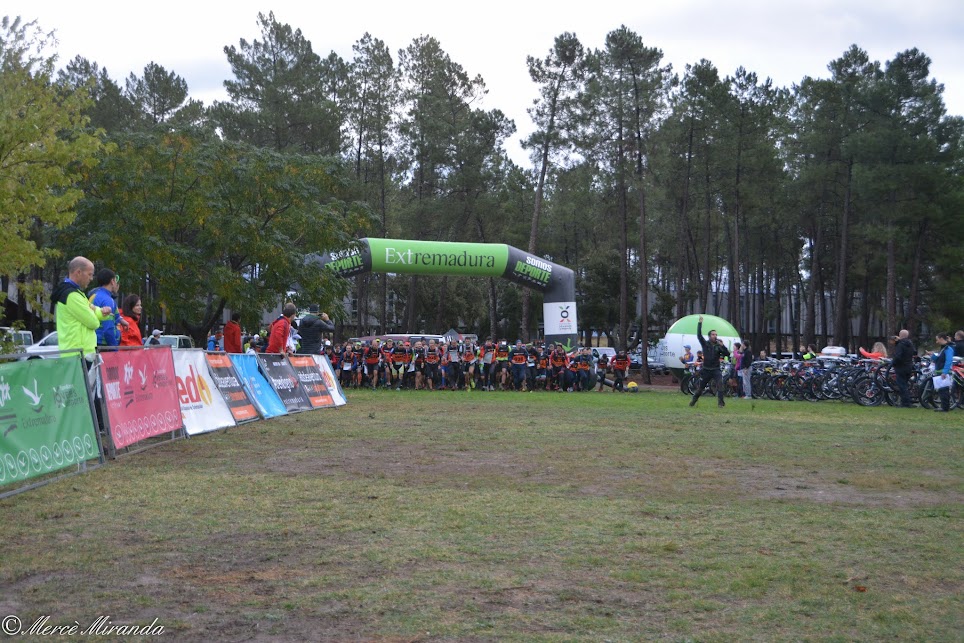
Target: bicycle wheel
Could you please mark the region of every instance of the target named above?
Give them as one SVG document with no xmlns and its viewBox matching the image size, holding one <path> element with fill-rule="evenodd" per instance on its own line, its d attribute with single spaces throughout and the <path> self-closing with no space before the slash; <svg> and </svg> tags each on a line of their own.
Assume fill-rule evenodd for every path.
<svg viewBox="0 0 964 643">
<path fill-rule="evenodd" d="M 691 394 L 689 390 L 690 382 L 693 376 L 692 373 L 686 373 L 681 377 L 680 382 L 680 389 L 681 393 L 686 394 Z"/>
<path fill-rule="evenodd" d="M 933 385 L 933 380 L 928 378 L 921 388 L 919 398 L 919 402 L 922 408 L 931 409 L 937 408 L 940 403 L 939 397 Z"/>
<path fill-rule="evenodd" d="M 883 401 L 885 396 L 877 384 L 876 378 L 866 375 L 855 380 L 852 386 L 852 398 L 854 402 L 862 406 L 879 406 Z"/>
</svg>

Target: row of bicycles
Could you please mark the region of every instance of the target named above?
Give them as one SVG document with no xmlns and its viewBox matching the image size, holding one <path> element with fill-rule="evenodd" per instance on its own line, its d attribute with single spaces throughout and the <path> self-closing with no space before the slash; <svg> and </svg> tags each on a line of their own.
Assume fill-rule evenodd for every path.
<svg viewBox="0 0 964 643">
<path fill-rule="evenodd" d="M 851 401 L 862 406 L 900 405 L 900 398 L 893 367 L 889 359 L 857 359 L 845 357 L 819 357 L 808 361 L 775 359 L 756 361 L 751 365 L 751 386 L 753 398 L 790 401 L 811 401 L 838 400 Z M 914 403 L 929 409 L 937 408 L 941 403 L 934 385 L 934 366 L 926 356 L 915 363 L 915 370 L 910 380 L 909 390 Z M 951 408 L 964 409 L 964 359 L 955 356 L 951 371 L 954 382 L 951 387 Z M 681 393 L 693 395 L 700 381 L 698 369 L 692 366 L 683 376 L 680 382 Z M 732 365 L 726 365 L 723 375 L 724 395 L 736 396 L 738 389 L 737 377 Z M 711 393 L 716 394 L 715 383 L 710 383 Z"/>
</svg>

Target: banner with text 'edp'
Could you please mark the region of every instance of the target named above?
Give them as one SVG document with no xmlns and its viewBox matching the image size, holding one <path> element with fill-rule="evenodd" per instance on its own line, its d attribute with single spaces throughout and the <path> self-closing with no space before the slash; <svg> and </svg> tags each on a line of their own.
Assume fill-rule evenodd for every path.
<svg viewBox="0 0 964 643">
<path fill-rule="evenodd" d="M 234 419 L 220 392 L 211 380 L 204 352 L 198 349 L 193 350 L 179 350 L 174 352 L 174 363 L 180 407 L 185 429 L 188 434 L 194 435 L 236 425 Z"/>
<path fill-rule="evenodd" d="M 123 448 L 150 437 L 177 430 L 183 427 L 171 346 L 160 346 L 148 349 L 123 350 L 98 352 L 102 360 L 101 375 L 106 412 L 112 438 L 115 448 Z"/>
<path fill-rule="evenodd" d="M 53 359 L 41 359 L 0 363 L 0 485 L 23 480 L 67 467 L 99 456 L 93 420 L 83 373 L 84 364 L 78 355 Z"/>
</svg>

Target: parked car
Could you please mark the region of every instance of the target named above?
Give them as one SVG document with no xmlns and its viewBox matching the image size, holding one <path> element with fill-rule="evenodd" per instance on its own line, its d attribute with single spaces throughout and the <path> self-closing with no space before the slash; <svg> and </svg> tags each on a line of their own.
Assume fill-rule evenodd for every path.
<svg viewBox="0 0 964 643">
<path fill-rule="evenodd" d="M 185 335 L 162 335 L 158 338 L 161 345 L 167 345 L 173 348 L 194 348 L 195 346 L 192 337 Z M 152 336 L 149 336 L 143 340 L 145 346 L 148 344 Z"/>
<path fill-rule="evenodd" d="M 26 355 L 24 359 L 38 359 L 47 356 L 53 356 L 57 355 L 59 350 L 57 332 L 55 331 L 50 333 L 37 342 L 25 347 L 24 351 Z"/>
<path fill-rule="evenodd" d="M 20 353 L 24 352 L 26 348 L 34 343 L 33 335 L 31 331 L 13 329 L 9 327 L 0 327 L 0 338 L 5 342 L 12 343 L 15 352 Z"/>
</svg>

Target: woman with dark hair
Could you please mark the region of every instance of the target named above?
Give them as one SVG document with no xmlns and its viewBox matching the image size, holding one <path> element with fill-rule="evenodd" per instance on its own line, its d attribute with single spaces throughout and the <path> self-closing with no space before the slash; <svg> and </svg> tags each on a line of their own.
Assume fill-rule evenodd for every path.
<svg viewBox="0 0 964 643">
<path fill-rule="evenodd" d="M 934 378 L 934 386 L 938 393 L 940 401 L 940 407 L 934 410 L 940 412 L 948 412 L 950 408 L 950 394 L 953 377 L 950 372 L 954 357 L 954 345 L 949 333 L 940 333 L 935 337 L 940 349 L 931 357 L 935 367 Z"/>
<path fill-rule="evenodd" d="M 143 341 L 139 324 L 139 319 L 142 311 L 141 300 L 139 296 L 131 293 L 124 298 L 120 313 L 123 320 L 127 322 L 126 325 L 120 323 L 121 333 L 119 346 L 143 346 Z"/>
</svg>

